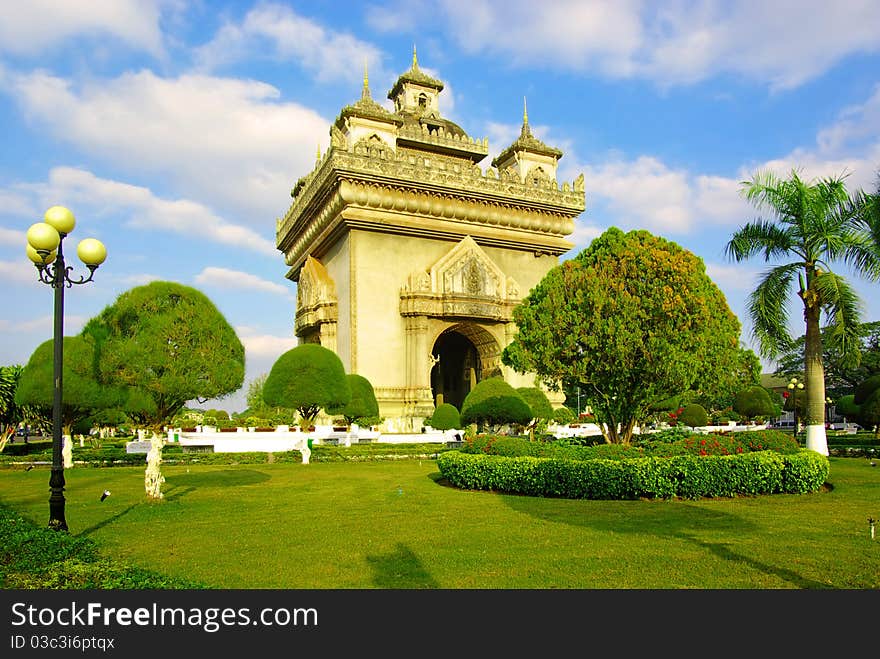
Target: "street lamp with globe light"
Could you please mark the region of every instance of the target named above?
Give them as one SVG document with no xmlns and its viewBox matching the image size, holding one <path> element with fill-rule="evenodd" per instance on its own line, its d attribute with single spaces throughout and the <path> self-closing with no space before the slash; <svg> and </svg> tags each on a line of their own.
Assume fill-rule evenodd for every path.
<svg viewBox="0 0 880 659">
<path fill-rule="evenodd" d="M 65 517 L 64 478 L 62 456 L 63 349 L 64 288 L 91 282 L 95 271 L 106 259 L 106 248 L 101 242 L 93 238 L 85 238 L 77 245 L 77 254 L 89 270 L 89 276 L 76 278 L 71 276 L 72 267 L 65 265 L 63 250 L 63 241 L 75 227 L 75 217 L 69 209 L 61 206 L 53 206 L 46 211 L 43 222 L 34 223 L 27 231 L 26 255 L 37 267 L 39 281 L 54 288 L 54 318 L 53 355 L 54 377 L 53 406 L 53 455 L 50 479 L 50 508 L 49 529 L 68 531 Z"/>
<path fill-rule="evenodd" d="M 795 377 L 792 377 L 787 386 L 793 393 L 794 426 L 794 434 L 797 435 L 799 429 L 798 424 L 797 392 L 804 389 L 804 384 Z"/>
</svg>

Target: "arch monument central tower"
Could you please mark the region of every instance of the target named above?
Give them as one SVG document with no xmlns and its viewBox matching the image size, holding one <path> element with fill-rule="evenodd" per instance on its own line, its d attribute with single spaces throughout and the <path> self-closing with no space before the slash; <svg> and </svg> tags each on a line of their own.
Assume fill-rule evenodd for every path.
<svg viewBox="0 0 880 659">
<path fill-rule="evenodd" d="M 373 384 L 386 432 L 419 432 L 426 417 L 431 415 L 438 397 L 459 407 L 466 394 L 479 380 L 499 374 L 513 386 L 534 386 L 534 376 L 518 374 L 501 363 L 501 352 L 516 334 L 511 311 L 573 245 L 566 239 L 585 206 L 583 174 L 571 183 L 558 183 L 556 175 L 562 152 L 533 137 L 525 111 L 520 136 L 484 169 L 478 164 L 488 156 L 488 139 L 474 139 L 439 112 L 443 83 L 421 71 L 414 52 L 411 68 L 399 77 L 388 95 L 395 109 L 390 111 L 372 99 L 366 75 L 360 100 L 343 108 L 330 129 L 330 147 L 317 157 L 314 169 L 295 183 L 290 207 L 276 223 L 276 244 L 289 268 L 285 276 L 298 284 L 294 331 L 300 342 L 316 342 L 338 353 L 348 372 L 364 376 Z M 561 405 L 559 394 L 550 399 Z"/>
</svg>

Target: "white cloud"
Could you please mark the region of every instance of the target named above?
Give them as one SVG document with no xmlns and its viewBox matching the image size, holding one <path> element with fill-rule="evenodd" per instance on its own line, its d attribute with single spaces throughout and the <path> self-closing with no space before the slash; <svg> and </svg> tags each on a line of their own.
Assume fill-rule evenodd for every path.
<svg viewBox="0 0 880 659">
<path fill-rule="evenodd" d="M 0 331 L 11 333 L 39 336 L 45 336 L 47 341 L 52 338 L 54 327 L 54 317 L 49 315 L 20 321 L 14 320 L 0 319 Z M 71 336 L 79 333 L 88 319 L 82 316 L 66 314 L 64 318 L 64 336 Z"/>
<path fill-rule="evenodd" d="M 26 258 L 25 253 L 25 242 L 21 241 L 21 259 L 14 261 L 0 261 L 0 280 L 12 281 L 18 284 L 38 284 L 37 270 L 33 263 Z"/>
<path fill-rule="evenodd" d="M 358 81 L 365 62 L 371 71 L 377 72 L 381 65 L 381 52 L 375 47 L 347 33 L 334 32 L 280 4 L 268 3 L 260 5 L 248 12 L 241 24 L 226 23 L 209 43 L 196 50 L 196 59 L 202 70 L 211 70 L 246 57 L 253 57 L 254 52 L 270 52 L 274 58 L 286 61 L 295 60 L 322 81 L 339 80 Z"/>
<path fill-rule="evenodd" d="M 582 216 L 576 220 L 573 233 L 565 237 L 576 245 L 569 255 L 574 256 L 589 245 L 592 241 L 603 233 L 607 227 L 599 227 L 592 224 L 584 224 L 584 220 Z"/>
<path fill-rule="evenodd" d="M 127 275 L 117 278 L 118 282 L 127 287 L 136 287 L 146 285 L 154 281 L 160 281 L 166 279 L 166 277 L 149 273 L 140 273 L 136 274 Z"/>
<path fill-rule="evenodd" d="M 4 227 L 0 227 L 0 244 L 15 246 L 20 246 L 24 251 L 24 248 L 27 243 L 26 232 L 18 230 L 8 229 Z"/>
<path fill-rule="evenodd" d="M 250 334 L 243 331 L 241 327 L 237 327 L 236 331 L 249 357 L 272 358 L 272 361 L 285 352 L 291 349 L 297 345 L 297 340 L 295 336 L 278 336 L 263 334 Z"/>
<path fill-rule="evenodd" d="M 821 153 L 838 154 L 844 150 L 867 140 L 873 140 L 876 144 L 880 135 L 880 85 L 878 85 L 873 94 L 865 103 L 849 107 L 843 110 L 835 123 L 819 132 L 816 142 Z"/>
<path fill-rule="evenodd" d="M 673 170 L 656 158 L 649 156 L 641 156 L 633 161 L 614 160 L 595 166 L 584 166 L 584 170 L 588 197 L 601 197 L 618 226 L 632 228 L 644 228 L 660 234 L 685 233 L 690 229 L 693 218 L 691 203 L 692 194 L 686 172 Z"/>
<path fill-rule="evenodd" d="M 0 189 L 0 216 L 11 216 L 15 217 L 30 216 L 34 218 L 34 222 L 42 221 L 42 217 L 29 202 L 25 192 L 17 189 Z"/>
<path fill-rule="evenodd" d="M 278 283 L 266 280 L 250 273 L 219 267 L 205 267 L 195 278 L 196 282 L 203 285 L 219 287 L 225 289 L 237 289 L 263 291 L 281 295 L 293 299 L 292 288 Z"/>
<path fill-rule="evenodd" d="M 78 85 L 44 72 L 6 76 L 5 83 L 29 120 L 43 126 L 53 136 L 130 173 L 158 174 L 188 197 L 209 199 L 249 224 L 274 230 L 274 218 L 283 214 L 289 204 L 289 190 L 298 177 L 312 169 L 317 145 L 327 146 L 329 121 L 297 104 L 280 102 L 278 89 L 261 82 L 189 74 L 175 79 L 161 78 L 148 70 Z"/>
<path fill-rule="evenodd" d="M 538 4 L 529 0 L 510 0 L 500 3 L 489 0 L 449 0 L 433 3 L 410 0 L 368 10 L 368 21 L 375 29 L 391 31 L 417 30 L 426 14 L 438 15 L 452 39 L 467 52 L 486 52 L 516 66 L 534 67 L 538 62 L 553 70 L 563 69 L 615 78 L 641 77 L 663 85 L 695 83 L 723 73 L 736 74 L 779 89 L 795 87 L 824 73 L 852 54 L 880 52 L 880 4 L 873 0 L 845 0 L 834 4 L 818 0 L 785 0 L 767 3 L 756 0 L 686 0 L 662 3 L 647 3 L 634 0 L 546 0 Z"/>
<path fill-rule="evenodd" d="M 734 291 L 745 293 L 751 292 L 757 284 L 760 274 L 759 269 L 742 264 L 720 264 L 712 262 L 705 262 L 707 274 L 718 287 L 729 292 Z"/>
<path fill-rule="evenodd" d="M 90 0 L 86 2 L 75 0 L 28 0 L 24 2 L 5 2 L 0 9 L 0 51 L 29 56 L 70 47 L 74 38 L 92 37 L 99 38 L 114 37 L 130 47 L 158 56 L 162 56 L 163 48 L 160 18 L 163 5 L 170 4 L 163 0 Z"/>
<path fill-rule="evenodd" d="M 278 255 L 274 243 L 248 228 L 231 224 L 200 203 L 184 199 L 170 200 L 158 197 L 147 188 L 117 181 L 100 178 L 88 171 L 69 167 L 59 167 L 51 169 L 48 183 L 36 187 L 43 199 L 65 199 L 69 207 L 78 209 L 76 213 L 99 218 L 103 216 L 116 215 L 126 217 L 128 226 L 148 231 L 159 230 L 198 237 L 199 239 L 243 248 L 274 257 Z"/>
<path fill-rule="evenodd" d="M 438 5 L 447 20 L 449 31 L 461 47 L 468 52 L 487 51 L 501 56 L 510 64 L 531 66 L 543 61 L 548 67 L 578 70 L 597 69 L 609 75 L 626 75 L 629 71 L 632 56 L 643 40 L 637 2 L 626 0 L 611 3 L 600 0 L 549 0 L 539 3 L 522 0 L 512 0 L 502 3 L 495 3 L 488 0 L 448 0 Z M 412 11 L 425 11 L 425 5 L 417 3 Z"/>
</svg>

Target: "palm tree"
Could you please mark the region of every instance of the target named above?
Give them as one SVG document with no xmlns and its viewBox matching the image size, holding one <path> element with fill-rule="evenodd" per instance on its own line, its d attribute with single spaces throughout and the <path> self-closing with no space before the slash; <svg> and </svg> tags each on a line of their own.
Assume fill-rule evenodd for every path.
<svg viewBox="0 0 880 659">
<path fill-rule="evenodd" d="M 824 313 L 828 323 L 826 335 L 839 351 L 858 361 L 860 300 L 846 279 L 831 271 L 831 263 L 843 263 L 854 272 L 871 280 L 880 279 L 880 251 L 865 219 L 865 194 L 848 195 L 844 182 L 845 175 L 804 182 L 794 169 L 789 179 L 782 179 L 769 172 L 760 172 L 742 184 L 742 193 L 756 208 L 769 212 L 774 219 L 758 218 L 737 230 L 726 246 L 727 256 L 738 262 L 762 254 L 765 262 L 779 263 L 766 271 L 748 300 L 748 312 L 752 322 L 752 333 L 764 358 L 774 359 L 794 342 L 789 333 L 787 300 L 793 285 L 802 303 L 806 329 L 804 351 L 804 375 L 806 386 L 806 447 L 828 456 L 825 426 L 825 390 L 820 321 Z"/>
</svg>

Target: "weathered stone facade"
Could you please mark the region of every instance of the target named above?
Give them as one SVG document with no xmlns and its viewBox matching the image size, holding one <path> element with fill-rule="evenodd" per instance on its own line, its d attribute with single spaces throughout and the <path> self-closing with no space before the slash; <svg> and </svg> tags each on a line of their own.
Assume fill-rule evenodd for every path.
<svg viewBox="0 0 880 659">
<path fill-rule="evenodd" d="M 421 71 L 414 53 L 412 68 L 401 76 L 387 97 L 395 104 L 392 113 L 371 99 L 366 75 L 361 100 L 343 109 L 331 128 L 331 146 L 318 158 L 314 169 L 295 184 L 292 204 L 276 226 L 276 243 L 289 268 L 286 276 L 299 284 L 294 330 L 300 342 L 317 342 L 337 352 L 349 372 L 365 376 L 374 386 L 386 432 L 418 432 L 439 395 L 458 406 L 476 380 L 499 374 L 514 386 L 533 386 L 535 377 L 517 374 L 500 363 L 500 354 L 516 333 L 511 310 L 573 244 L 566 240 L 585 204 L 583 175 L 572 183 L 557 183 L 556 171 L 561 152 L 533 138 L 525 113 L 520 137 L 483 170 L 478 163 L 488 155 L 488 140 L 471 138 L 459 127 L 439 114 L 439 97 L 444 85 Z"/>
</svg>

